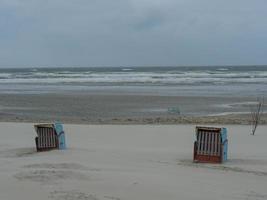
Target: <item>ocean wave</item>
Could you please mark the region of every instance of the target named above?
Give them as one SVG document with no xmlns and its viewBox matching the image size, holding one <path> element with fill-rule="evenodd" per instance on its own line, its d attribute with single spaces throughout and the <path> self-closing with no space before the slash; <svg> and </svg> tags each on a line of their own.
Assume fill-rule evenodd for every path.
<svg viewBox="0 0 267 200">
<path fill-rule="evenodd" d="M 228 71 L 230 69 L 226 68 L 219 68 L 215 70 L 219 71 Z"/>
<path fill-rule="evenodd" d="M 0 83 L 34 83 L 32 84 L 41 83 L 49 83 L 47 84 L 59 83 L 119 83 L 160 84 L 212 84 L 214 85 L 240 83 L 240 84 L 247 83 L 252 83 L 267 84 L 267 71 L 240 71 L 220 70 L 216 69 L 212 70 L 211 69 L 201 70 L 161 70 L 156 71 L 150 70 L 144 71 L 140 71 L 130 68 L 122 68 L 119 70 L 114 70 L 106 71 L 102 69 L 97 71 L 97 70 L 57 70 L 50 69 L 48 70 L 35 70 L 7 72 L 0 72 Z M 218 68 L 222 70 L 226 68 Z"/>
<path fill-rule="evenodd" d="M 129 68 L 123 68 L 122 71 L 133 71 L 133 69 Z"/>
<path fill-rule="evenodd" d="M 73 76 L 71 77 L 46 77 L 41 78 L 37 77 L 33 78 L 17 78 L 13 79 L 5 78 L 0 79 L 0 83 L 27 83 L 31 84 L 40 83 L 46 83 L 50 84 L 55 83 L 124 83 L 157 84 L 178 84 L 176 85 L 183 84 L 209 84 L 213 85 L 218 84 L 222 85 L 223 84 L 233 84 L 237 83 L 241 84 L 248 83 L 252 84 L 253 83 L 267 84 L 267 78 L 261 78 L 248 80 L 247 78 L 232 79 L 214 78 L 199 78 L 181 77 L 147 76 L 126 76 L 128 77 L 122 76 L 99 76 L 77 77 Z"/>
<path fill-rule="evenodd" d="M 3 78 L 3 79 L 10 78 L 11 74 L 9 73 L 0 73 L 0 79 Z"/>
</svg>

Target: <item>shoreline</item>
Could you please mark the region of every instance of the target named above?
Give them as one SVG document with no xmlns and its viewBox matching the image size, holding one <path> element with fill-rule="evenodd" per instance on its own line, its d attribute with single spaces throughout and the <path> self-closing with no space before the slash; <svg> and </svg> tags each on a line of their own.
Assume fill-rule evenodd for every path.
<svg viewBox="0 0 267 200">
<path fill-rule="evenodd" d="M 255 99 L 248 97 L 230 97 L 214 96 L 210 97 L 202 96 L 162 96 L 117 94 L 97 94 L 85 93 L 81 94 L 77 93 L 66 93 L 62 94 L 36 94 L 32 95 L 28 94 L 0 94 L 0 122 L 30 122 L 34 123 L 39 122 L 61 121 L 62 123 L 83 124 L 200 124 L 250 124 L 251 117 L 250 114 L 244 114 L 250 112 L 250 106 L 255 104 Z M 263 113 L 260 124 L 267 124 L 267 113 Z"/>
<path fill-rule="evenodd" d="M 44 123 L 56 121 L 59 121 L 66 124 L 73 124 L 96 125 L 144 125 L 148 124 L 155 125 L 179 125 L 206 124 L 210 124 L 233 125 L 251 125 L 250 121 L 251 119 L 249 115 L 236 115 L 232 115 L 216 116 L 217 117 L 211 116 L 202 116 L 200 117 L 184 116 L 173 118 L 153 117 L 155 118 L 123 118 L 101 119 L 97 119 L 93 120 L 87 119 L 76 119 L 78 120 L 72 119 L 38 119 L 30 118 L 26 119 L 20 118 L 6 117 L 2 116 L 0 119 L 0 122 L 8 122 L 13 123 L 11 122 L 20 123 Z M 267 116 L 266 114 L 262 116 L 260 122 L 259 120 L 259 125 L 267 125 Z"/>
</svg>

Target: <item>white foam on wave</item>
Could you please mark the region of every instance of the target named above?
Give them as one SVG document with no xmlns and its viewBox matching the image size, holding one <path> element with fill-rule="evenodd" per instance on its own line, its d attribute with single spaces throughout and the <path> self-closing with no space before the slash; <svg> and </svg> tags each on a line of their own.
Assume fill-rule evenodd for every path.
<svg viewBox="0 0 267 200">
<path fill-rule="evenodd" d="M 215 116 L 213 117 L 218 116 L 224 116 L 228 115 L 241 114 L 250 114 L 250 112 L 222 112 L 220 113 L 209 114 L 206 116 Z"/>
<path fill-rule="evenodd" d="M 259 103 L 256 101 L 248 101 L 244 102 L 240 102 L 225 104 L 219 104 L 213 106 L 215 107 L 227 108 L 240 107 L 248 107 L 257 105 Z"/>
<path fill-rule="evenodd" d="M 0 73 L 0 78 L 10 78 L 11 74 L 9 73 Z"/>
<path fill-rule="evenodd" d="M 220 116 L 233 115 L 237 115 L 240 114 L 240 115 L 244 114 L 242 115 L 247 114 L 245 115 L 251 114 L 251 112 L 241 111 L 237 111 L 235 112 L 226 112 L 216 113 L 206 115 L 208 116 L 215 116 L 213 117 Z M 266 114 L 267 112 L 263 112 L 263 114 Z"/>
<path fill-rule="evenodd" d="M 219 71 L 228 71 L 230 69 L 226 68 L 219 68 L 215 70 Z"/>
<path fill-rule="evenodd" d="M 160 72 L 134 72 L 130 70 L 125 70 L 121 69 L 124 71 L 116 72 L 95 72 L 87 71 L 83 72 L 79 71 L 75 72 L 67 71 L 43 72 L 37 71 L 32 72 L 11 74 L 9 73 L 0 73 L 0 83 L 84 83 L 142 83 L 176 84 L 204 84 L 218 85 L 238 83 L 252 83 L 267 84 L 267 72 L 259 72 L 255 71 L 251 72 L 222 72 L 217 73 L 214 71 L 206 70 L 202 71 L 198 71 Z"/>
<path fill-rule="evenodd" d="M 182 78 L 178 80 L 176 79 L 169 79 L 163 80 L 155 79 L 151 77 L 126 77 L 122 78 L 106 77 L 96 77 L 92 78 L 31 78 L 25 79 L 21 78 L 13 79 L 0 79 L 0 83 L 18 83 L 16 84 L 23 83 L 33 83 L 31 84 L 38 83 L 51 83 L 49 84 L 58 83 L 161 83 L 168 84 L 174 83 L 172 84 L 179 83 L 195 83 L 191 80 L 193 79 Z"/>
</svg>

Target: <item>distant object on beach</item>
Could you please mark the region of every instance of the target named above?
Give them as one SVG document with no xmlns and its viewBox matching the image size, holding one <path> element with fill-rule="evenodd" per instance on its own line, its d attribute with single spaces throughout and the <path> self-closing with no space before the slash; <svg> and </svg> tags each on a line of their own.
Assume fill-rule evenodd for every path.
<svg viewBox="0 0 267 200">
<path fill-rule="evenodd" d="M 228 141 L 227 138 L 227 129 L 225 128 L 203 127 L 196 127 L 196 140 L 194 143 L 194 162 L 211 163 L 221 163 L 227 160 Z"/>
<path fill-rule="evenodd" d="M 179 107 L 169 107 L 168 109 L 168 113 L 173 114 L 175 114 L 180 115 L 181 113 Z"/>
<path fill-rule="evenodd" d="M 66 149 L 65 139 L 65 135 L 62 124 L 60 123 L 56 123 L 52 124 L 40 124 L 34 125 L 34 127 L 38 136 L 38 137 L 35 138 L 36 146 L 37 151 L 46 151 L 54 149 Z"/>
</svg>

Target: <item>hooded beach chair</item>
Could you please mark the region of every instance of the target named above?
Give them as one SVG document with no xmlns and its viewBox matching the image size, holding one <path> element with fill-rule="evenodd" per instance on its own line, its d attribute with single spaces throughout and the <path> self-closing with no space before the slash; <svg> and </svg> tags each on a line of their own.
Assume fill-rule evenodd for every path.
<svg viewBox="0 0 267 200">
<path fill-rule="evenodd" d="M 216 163 L 221 163 L 227 160 L 227 152 L 228 146 L 227 133 L 227 129 L 225 128 L 203 127 L 196 127 L 196 140 L 194 143 L 194 157 L 193 155 L 194 162 Z"/>
<path fill-rule="evenodd" d="M 62 124 L 60 123 L 56 123 L 52 124 L 40 124 L 34 125 L 35 131 L 36 129 L 37 136 L 35 139 L 37 152 L 38 151 L 45 151 L 55 149 L 64 149 L 66 148 L 65 139 L 65 135 Z"/>
</svg>

